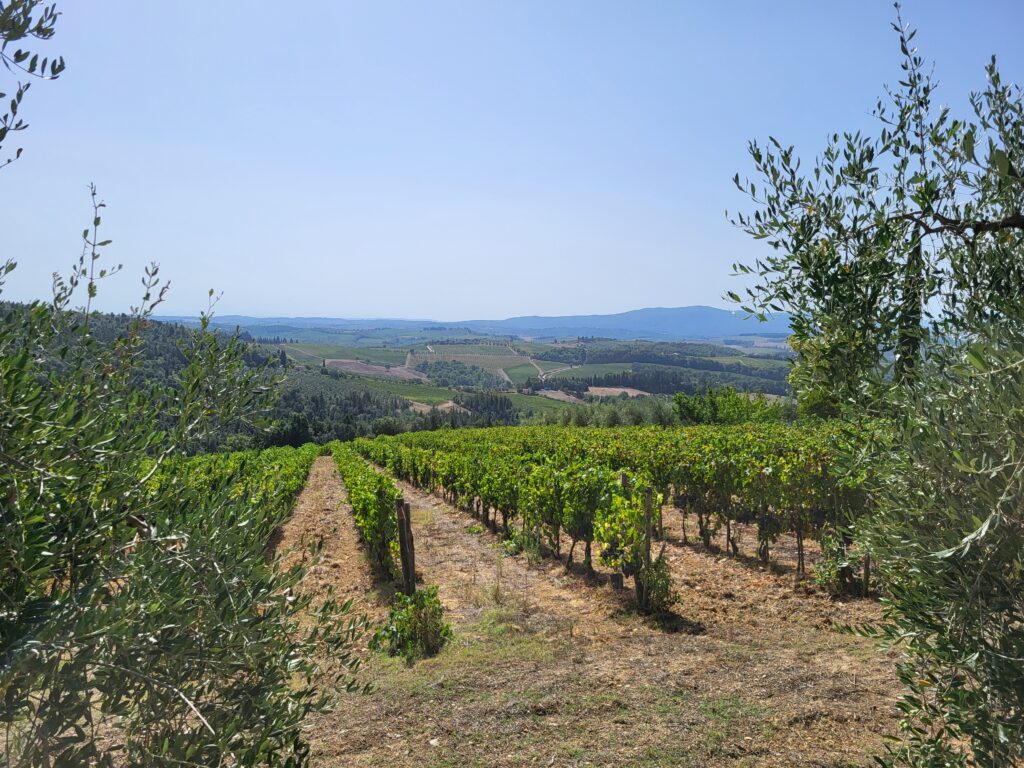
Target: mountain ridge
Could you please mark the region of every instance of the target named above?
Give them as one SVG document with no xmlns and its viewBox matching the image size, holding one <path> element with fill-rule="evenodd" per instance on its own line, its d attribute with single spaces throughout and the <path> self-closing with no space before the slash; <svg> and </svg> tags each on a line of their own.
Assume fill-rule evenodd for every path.
<svg viewBox="0 0 1024 768">
<path fill-rule="evenodd" d="M 497 320 L 438 321 L 425 319 L 300 317 L 259 317 L 240 315 L 226 315 L 213 318 L 216 326 L 239 326 L 254 329 L 264 326 L 278 326 L 362 329 L 379 328 L 407 328 L 428 329 L 432 327 L 462 328 L 479 333 L 537 338 L 552 338 L 568 336 L 600 336 L 619 339 L 675 340 L 716 338 L 737 335 L 776 335 L 789 333 L 789 315 L 776 314 L 763 323 L 748 317 L 741 312 L 702 305 L 680 307 L 648 307 L 617 313 L 581 315 L 526 315 Z M 167 321 L 191 323 L 196 319 L 179 316 L 164 316 L 156 319 Z"/>
</svg>

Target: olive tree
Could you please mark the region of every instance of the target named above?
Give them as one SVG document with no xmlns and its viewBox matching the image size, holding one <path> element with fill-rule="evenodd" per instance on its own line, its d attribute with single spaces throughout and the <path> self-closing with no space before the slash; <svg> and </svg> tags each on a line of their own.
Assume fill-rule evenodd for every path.
<svg viewBox="0 0 1024 768">
<path fill-rule="evenodd" d="M 0 3 L 0 61 L 6 70 L 17 73 L 30 79 L 56 79 L 66 67 L 62 56 L 41 56 L 30 48 L 21 46 L 34 42 L 49 40 L 54 35 L 59 14 L 54 4 L 47 5 L 43 0 L 11 0 Z M 11 133 L 23 130 L 28 126 L 18 113 L 24 96 L 30 86 L 30 82 L 17 81 L 6 111 L 0 114 L 0 149 Z M 20 147 L 15 154 L 0 163 L 1 168 L 21 155 Z M 0 90 L 0 100 L 8 99 L 8 94 Z"/>
<path fill-rule="evenodd" d="M 84 249 L 67 276 L 54 278 L 52 300 L 22 304 L 0 303 L 0 752 L 10 766 L 302 766 L 310 753 L 301 728 L 306 715 L 329 706 L 329 691 L 355 688 L 353 646 L 365 623 L 330 598 L 314 602 L 297 587 L 313 557 L 287 568 L 267 552 L 267 534 L 279 521 L 283 508 L 229 495 L 230 477 L 221 492 L 202 492 L 187 481 L 152 483 L 166 462 L 223 425 L 260 413 L 274 392 L 263 371 L 247 366 L 241 339 L 210 332 L 208 312 L 180 348 L 185 364 L 171 383 L 155 382 L 145 375 L 145 330 L 167 290 L 154 264 L 145 271 L 141 301 L 130 312 L 122 333 L 113 341 L 94 336 L 91 303 L 108 271 L 100 267 L 102 203 L 93 191 L 93 218 L 83 233 Z M 45 40 L 53 36 L 58 11 L 35 0 L 0 2 L 0 60 L 8 70 L 48 79 L 59 75 L 64 63 L 15 46 L 25 39 Z M 0 144 L 26 126 L 17 112 L 28 85 L 19 83 L 0 122 Z M 0 289 L 16 264 L 0 262 Z"/>
<path fill-rule="evenodd" d="M 1024 459 L 1020 439 L 1024 425 L 1024 214 L 1024 103 L 1020 89 L 1003 83 L 994 59 L 986 66 L 987 86 L 971 96 L 972 114 L 961 117 L 935 103 L 935 83 L 897 11 L 896 29 L 902 54 L 901 79 L 876 106 L 878 134 L 834 133 L 812 166 L 804 167 L 795 149 L 776 140 L 748 147 L 758 178 L 736 182 L 754 202 L 754 211 L 735 217 L 736 224 L 769 246 L 765 254 L 736 270 L 754 281 L 744 294 L 729 294 L 753 314 L 790 312 L 796 361 L 791 379 L 802 406 L 814 412 L 845 415 L 853 421 L 882 413 L 889 424 L 875 439 L 858 438 L 847 445 L 846 468 L 866 488 L 866 513 L 855 524 L 858 541 L 877 561 L 883 579 L 885 624 L 873 631 L 904 652 L 898 674 L 908 689 L 900 705 L 903 739 L 890 749 L 884 763 L 925 766 L 1018 764 L 1024 757 L 1024 525 L 1020 510 Z"/>
<path fill-rule="evenodd" d="M 261 409 L 271 394 L 261 370 L 246 367 L 242 340 L 209 332 L 207 315 L 181 349 L 188 362 L 171 384 L 150 383 L 141 375 L 145 338 L 141 332 L 165 294 L 155 265 L 146 271 L 143 300 L 132 311 L 124 333 L 111 344 L 92 338 L 88 305 L 104 272 L 94 269 L 103 241 L 89 228 L 86 250 L 66 279 L 56 279 L 52 301 L 4 305 L 0 323 L 0 738 L 10 765 L 304 765 L 309 752 L 301 728 L 304 716 L 330 704 L 320 689 L 354 688 L 352 646 L 363 625 L 332 599 L 313 603 L 296 588 L 305 571 L 301 565 L 285 569 L 266 553 L 267 535 L 280 521 L 281 509 L 229 495 L 228 477 L 222 493 L 207 494 L 183 482 L 151 484 L 164 463 L 206 433 Z M 85 308 L 75 308 L 75 297 L 84 295 Z M 9 261 L 0 270 L 6 276 L 15 266 Z"/>
<path fill-rule="evenodd" d="M 900 21 L 894 25 L 903 55 L 901 80 L 874 109 L 879 128 L 876 137 L 858 131 L 833 134 L 811 168 L 805 169 L 796 149 L 772 138 L 765 147 L 753 141 L 748 148 L 757 173 L 754 180 L 735 178 L 737 185 L 755 203 L 753 212 L 736 215 L 734 222 L 769 248 L 765 255 L 735 267 L 739 274 L 754 278 L 753 286 L 728 295 L 754 315 L 787 311 L 792 319 L 792 341 L 798 358 L 793 381 L 801 397 L 863 406 L 878 398 L 878 386 L 909 381 L 923 353 L 980 322 L 1019 317 L 1018 297 L 1024 286 L 1024 262 L 1019 257 L 1024 226 L 1021 154 L 1024 143 L 1024 117 L 1019 91 L 1001 81 L 994 57 L 987 67 L 988 87 L 970 97 L 974 115 L 961 118 L 935 105 L 935 81 L 912 43 L 915 35 Z"/>
</svg>

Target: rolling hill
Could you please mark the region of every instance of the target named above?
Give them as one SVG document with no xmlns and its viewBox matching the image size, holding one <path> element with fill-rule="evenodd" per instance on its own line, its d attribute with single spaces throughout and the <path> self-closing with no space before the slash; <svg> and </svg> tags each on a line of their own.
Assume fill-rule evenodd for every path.
<svg viewBox="0 0 1024 768">
<path fill-rule="evenodd" d="M 241 326 L 255 335 L 288 335 L 299 329 L 372 331 L 386 328 L 406 332 L 422 331 L 459 330 L 473 334 L 524 337 L 528 338 L 599 337 L 618 339 L 644 339 L 662 341 L 718 338 L 743 335 L 782 336 L 789 333 L 789 317 L 783 314 L 774 316 L 764 323 L 745 317 L 742 312 L 706 306 L 688 306 L 672 308 L 646 308 L 613 314 L 554 316 L 524 316 L 498 320 L 468 320 L 447 322 L 385 318 L 363 319 L 312 317 L 283 317 L 265 318 L 236 315 L 216 316 L 214 324 L 225 327 Z M 160 318 L 167 321 L 185 323 L 194 322 L 194 318 L 173 316 Z"/>
</svg>

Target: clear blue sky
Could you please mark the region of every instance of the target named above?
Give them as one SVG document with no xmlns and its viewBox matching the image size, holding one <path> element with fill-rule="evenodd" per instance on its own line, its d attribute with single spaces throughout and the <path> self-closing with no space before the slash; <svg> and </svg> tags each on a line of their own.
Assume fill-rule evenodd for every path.
<svg viewBox="0 0 1024 768">
<path fill-rule="evenodd" d="M 0 174 L 0 257 L 16 256 L 21 265 L 9 280 L 6 298 L 45 297 L 53 270 L 66 268 L 79 253 L 78 236 L 89 218 L 86 184 L 96 182 L 106 202 L 107 263 L 124 262 L 126 271 L 101 289 L 100 308 L 123 309 L 136 298 L 143 265 L 155 259 L 174 286 L 164 313 L 194 314 L 203 308 L 210 286 L 224 292 L 220 313 L 457 319 L 620 311 L 645 306 L 722 305 L 732 263 L 762 248 L 729 226 L 723 212 L 746 206 L 730 178 L 749 169 L 746 140 L 776 135 L 812 157 L 830 131 L 871 125 L 868 114 L 884 83 L 897 81 L 899 56 L 889 2 L 614 2 L 578 1 L 340 2 L 63 0 L 63 20 L 49 49 L 65 54 L 69 68 L 58 82 L 33 85 L 23 108 L 31 127 L 16 140 L 26 154 Z M 903 5 L 924 54 L 935 61 L 941 100 L 962 111 L 969 91 L 984 86 L 983 64 L 996 53 L 1007 81 L 1024 81 L 1024 2 L 910 0 Z"/>
</svg>

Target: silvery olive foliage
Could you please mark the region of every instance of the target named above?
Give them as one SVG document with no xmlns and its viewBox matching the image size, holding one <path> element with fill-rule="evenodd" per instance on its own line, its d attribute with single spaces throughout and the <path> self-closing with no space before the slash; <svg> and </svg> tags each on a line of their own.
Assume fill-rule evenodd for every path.
<svg viewBox="0 0 1024 768">
<path fill-rule="evenodd" d="M 197 437 L 261 409 L 271 394 L 262 371 L 245 366 L 245 345 L 237 338 L 210 333 L 207 315 L 180 350 L 189 362 L 172 384 L 147 384 L 137 375 L 145 342 L 141 331 L 165 293 L 154 266 L 146 271 L 143 301 L 132 310 L 125 333 L 113 343 L 95 341 L 90 332 L 90 311 L 72 304 L 83 293 L 87 307 L 103 272 L 95 270 L 100 243 L 90 228 L 85 252 L 66 279 L 55 278 L 53 301 L 4 305 L 0 323 L 0 669 L 0 743 L 10 766 L 146 765 L 305 765 L 309 752 L 301 729 L 304 717 L 329 705 L 323 690 L 353 689 L 357 663 L 350 651 L 364 624 L 331 598 L 314 603 L 297 588 L 305 567 L 283 568 L 266 550 L 270 533 L 287 516 L 291 500 L 265 492 L 231 493 L 240 479 L 228 473 L 214 490 L 190 484 L 187 472 L 167 478 L 164 469 Z"/>
<path fill-rule="evenodd" d="M 48 5 L 41 0 L 11 0 L 0 3 L 0 65 L 9 72 L 15 73 L 18 77 L 11 95 L 0 90 L 0 101 L 7 101 L 7 109 L 0 114 L 0 149 L 10 134 L 24 130 L 28 126 L 19 114 L 23 99 L 31 84 L 32 79 L 55 80 L 65 68 L 65 62 L 61 56 L 41 56 L 31 46 L 53 38 L 59 14 L 54 4 Z M 0 167 L 5 166 L 21 155 L 22 150 L 18 147 L 13 157 L 0 161 Z"/>
<path fill-rule="evenodd" d="M 1024 760 L 1024 505 L 1021 494 L 1024 471 L 1024 302 L 1024 103 L 1020 88 L 1003 82 L 994 58 L 985 69 L 987 84 L 970 98 L 972 114 L 961 117 L 937 102 L 936 82 L 897 11 L 896 31 L 902 56 L 900 79 L 876 105 L 877 134 L 835 133 L 812 165 L 803 165 L 795 149 L 778 141 L 749 145 L 757 179 L 735 181 L 754 203 L 752 212 L 738 215 L 734 222 L 768 246 L 764 255 L 736 270 L 752 282 L 742 295 L 729 294 L 752 313 L 791 312 L 796 363 L 790 379 L 806 412 L 845 415 L 853 422 L 881 414 L 888 426 L 862 430 L 846 445 L 846 469 L 868 488 L 867 511 L 855 524 L 858 541 L 876 559 L 882 578 L 886 623 L 872 631 L 904 652 L 898 674 L 908 690 L 901 703 L 901 735 L 881 762 L 917 766 L 1008 766 Z"/>
<path fill-rule="evenodd" d="M 330 706 L 326 691 L 355 688 L 353 646 L 366 623 L 329 597 L 314 602 L 298 588 L 305 566 L 284 567 L 267 548 L 269 535 L 287 514 L 293 497 L 266 486 L 239 494 L 253 478 L 226 471 L 218 486 L 191 484 L 177 457 L 224 424 L 246 420 L 264 409 L 273 392 L 265 371 L 245 365 L 246 348 L 239 338 L 210 332 L 208 312 L 179 348 L 185 364 L 169 383 L 144 376 L 146 328 L 167 290 L 154 264 L 145 271 L 141 301 L 124 316 L 123 330 L 114 340 L 94 336 L 92 302 L 103 279 L 115 271 L 101 267 L 100 252 L 110 243 L 99 236 L 103 205 L 92 189 L 93 219 L 83 233 L 83 251 L 66 276 L 54 276 L 52 300 L 22 304 L 0 303 L 0 753 L 9 766 L 303 766 L 310 753 L 301 728 L 306 715 Z M 63 59 L 44 58 L 17 45 L 52 38 L 59 13 L 36 0 L 0 2 L 0 63 L 20 76 L 54 78 L 63 70 Z M 0 122 L 0 143 L 25 127 L 18 110 L 28 85 L 19 83 Z M 0 293 L 15 265 L 10 259 L 0 264 Z"/>
<path fill-rule="evenodd" d="M 925 61 L 912 46 L 915 34 L 899 20 L 895 25 L 903 57 L 900 80 L 873 109 L 880 129 L 875 137 L 859 131 L 833 134 L 811 168 L 806 167 L 795 149 L 772 138 L 765 147 L 753 141 L 748 149 L 756 170 L 755 180 L 734 178 L 754 204 L 753 212 L 737 214 L 734 222 L 769 248 L 752 263 L 735 265 L 738 273 L 753 281 L 743 292 L 728 295 L 754 315 L 780 310 L 791 313 L 794 345 L 799 357 L 793 379 L 803 398 L 820 391 L 835 402 L 869 403 L 887 381 L 906 381 L 920 357 L 934 345 L 979 324 L 1019 316 L 1018 298 L 1024 288 L 1024 262 L 1019 258 L 1024 225 L 1024 187 L 1020 173 L 1024 148 L 1024 111 L 1018 87 L 1003 83 L 994 59 L 986 66 L 987 86 L 970 97 L 974 115 L 959 118 L 936 103 L 936 83 Z"/>
</svg>

